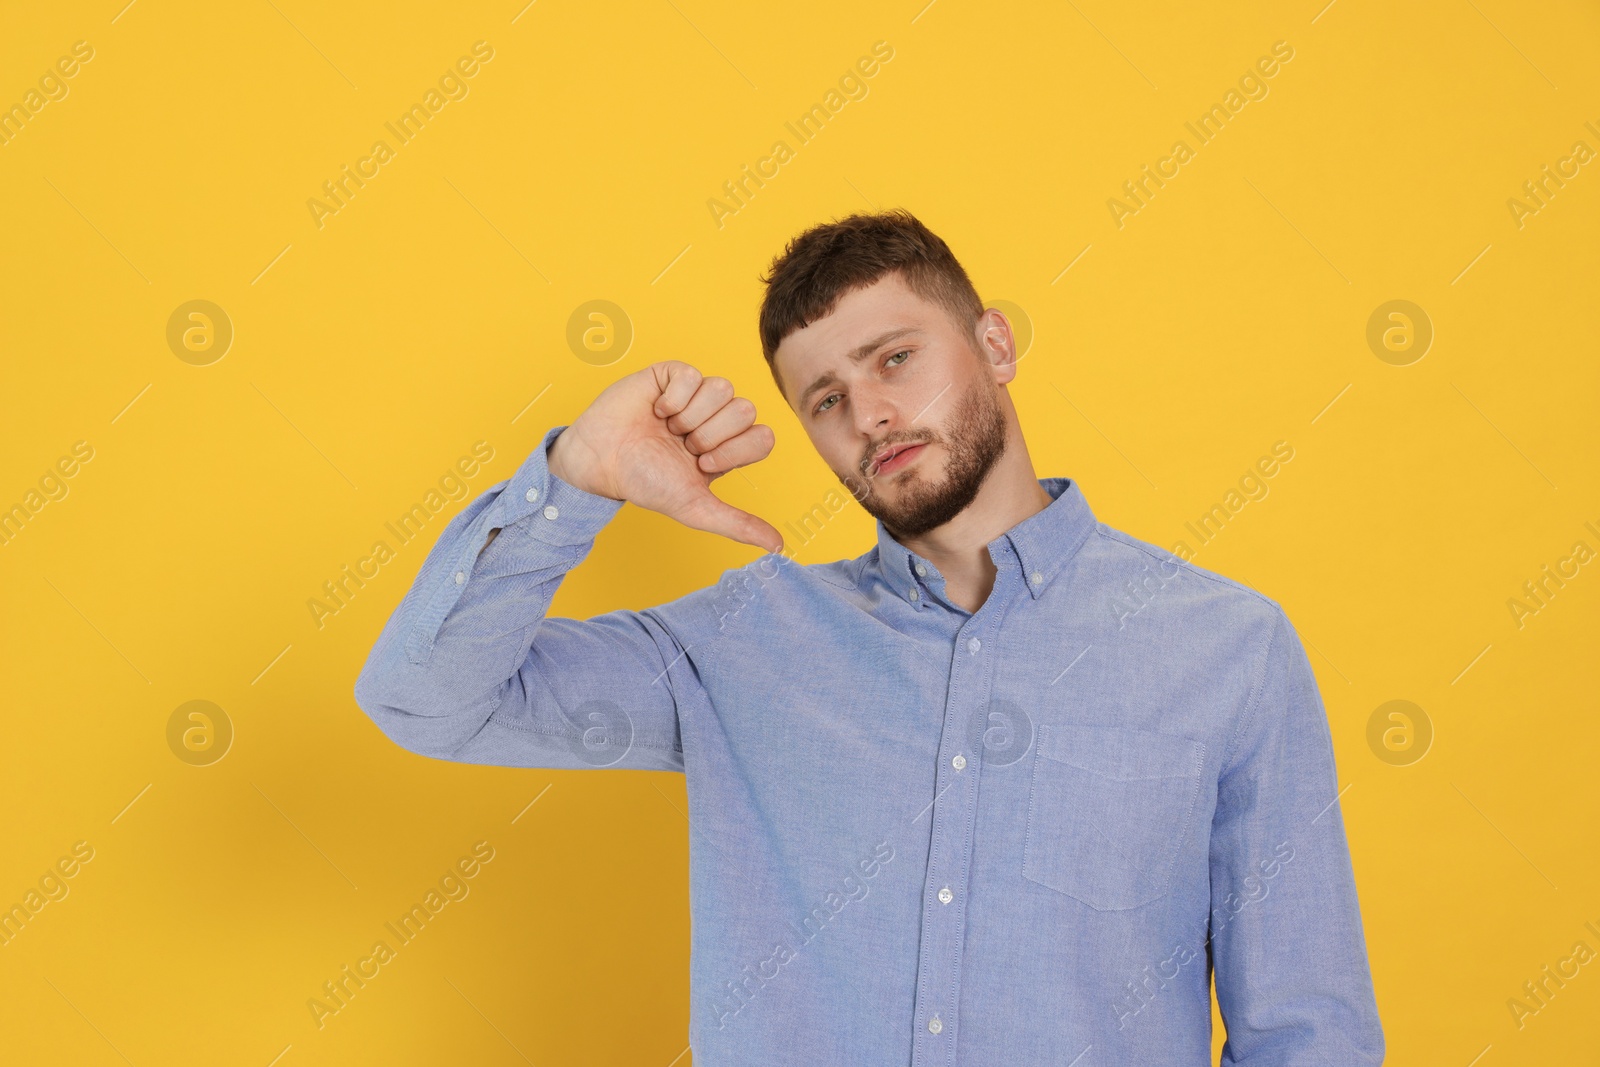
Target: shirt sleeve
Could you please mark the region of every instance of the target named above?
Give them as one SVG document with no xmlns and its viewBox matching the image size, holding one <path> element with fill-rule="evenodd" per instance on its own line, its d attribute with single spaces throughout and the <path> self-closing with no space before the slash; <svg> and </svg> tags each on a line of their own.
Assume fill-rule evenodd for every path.
<svg viewBox="0 0 1600 1067">
<path fill-rule="evenodd" d="M 1281 608 L 1276 608 L 1262 676 L 1221 770 L 1210 848 L 1210 941 L 1218 1006 L 1228 1032 L 1219 1067 L 1324 1067 L 1328 1064 L 1382 1064 L 1385 1048 L 1371 980 L 1350 856 L 1337 797 L 1340 793 L 1326 714 L 1302 644 Z"/>
<path fill-rule="evenodd" d="M 697 611 L 708 589 L 661 608 L 643 611 L 617 610 L 585 620 L 545 616 L 563 577 L 589 554 L 598 533 L 624 502 L 586 492 L 549 473 L 548 448 L 565 426 L 549 430 L 512 478 L 489 488 L 448 523 L 401 603 L 388 620 L 355 683 L 355 700 L 392 741 L 417 754 L 457 762 L 560 769 L 614 768 L 684 770 L 679 716 L 690 704 L 707 700 L 694 660 L 666 622 L 674 610 Z"/>
</svg>

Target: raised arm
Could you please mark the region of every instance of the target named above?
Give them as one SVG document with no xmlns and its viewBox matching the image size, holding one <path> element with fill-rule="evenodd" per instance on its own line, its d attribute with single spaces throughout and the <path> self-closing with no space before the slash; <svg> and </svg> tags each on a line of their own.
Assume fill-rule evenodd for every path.
<svg viewBox="0 0 1600 1067">
<path fill-rule="evenodd" d="M 1211 944 L 1218 1004 L 1228 1032 L 1220 1067 L 1323 1067 L 1327 1065 L 1382 1064 L 1385 1046 L 1375 1002 L 1358 901 L 1338 797 L 1339 791 L 1327 718 L 1306 654 L 1290 622 L 1279 609 L 1265 653 L 1265 667 L 1251 708 L 1245 714 L 1222 769 L 1211 843 Z"/>
<path fill-rule="evenodd" d="M 693 612 L 712 590 L 693 592 L 674 605 L 639 612 L 619 610 L 584 620 L 545 617 L 559 583 L 590 551 L 596 535 L 628 499 L 693 527 L 778 550 L 782 539 L 770 525 L 717 499 L 708 488 L 715 477 L 767 456 L 773 444 L 770 428 L 754 423 L 754 405 L 733 395 L 731 384 L 675 361 L 652 365 L 611 385 L 572 425 L 550 429 L 512 478 L 485 491 L 446 526 L 410 589 L 382 631 L 355 684 L 355 701 L 394 742 L 421 755 L 462 762 L 575 769 L 598 767 L 682 770 L 678 720 L 680 703 L 704 698 L 692 662 L 665 621 L 672 609 Z"/>
</svg>

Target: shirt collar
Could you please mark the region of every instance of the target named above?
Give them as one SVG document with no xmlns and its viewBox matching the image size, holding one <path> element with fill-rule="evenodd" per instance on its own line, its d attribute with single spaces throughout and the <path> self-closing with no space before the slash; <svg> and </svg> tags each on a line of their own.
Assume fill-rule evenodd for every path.
<svg viewBox="0 0 1600 1067">
<path fill-rule="evenodd" d="M 990 554 L 997 567 L 1020 566 L 1026 588 L 1036 600 L 1085 541 L 1098 523 L 1077 484 L 1068 477 L 1039 478 L 1039 484 L 1053 500 L 1039 512 L 1026 518 L 989 543 Z M 880 519 L 877 523 L 878 561 L 883 577 L 899 596 L 917 604 L 924 598 L 926 588 L 937 586 L 942 596 L 943 577 L 929 560 L 907 549 L 891 536 Z M 919 564 L 925 573 L 916 572 Z"/>
</svg>

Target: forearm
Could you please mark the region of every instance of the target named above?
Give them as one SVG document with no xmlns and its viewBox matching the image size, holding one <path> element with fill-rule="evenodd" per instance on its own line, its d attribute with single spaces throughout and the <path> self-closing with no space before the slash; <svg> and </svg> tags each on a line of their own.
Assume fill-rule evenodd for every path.
<svg viewBox="0 0 1600 1067">
<path fill-rule="evenodd" d="M 444 759 L 479 731 L 503 700 L 563 577 L 587 555 L 595 535 L 623 503 L 590 494 L 562 481 L 549 471 L 547 449 L 558 428 L 551 430 L 510 480 L 486 491 L 451 521 L 425 560 L 410 590 L 387 622 L 356 681 L 356 701 L 398 745 Z"/>
</svg>

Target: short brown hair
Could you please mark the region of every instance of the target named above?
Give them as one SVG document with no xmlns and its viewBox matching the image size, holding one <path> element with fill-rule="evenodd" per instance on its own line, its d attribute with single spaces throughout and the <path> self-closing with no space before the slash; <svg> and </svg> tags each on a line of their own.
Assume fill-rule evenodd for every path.
<svg viewBox="0 0 1600 1067">
<path fill-rule="evenodd" d="M 967 274 L 944 241 L 903 208 L 876 214 L 857 214 L 811 228 L 790 241 L 784 252 L 773 260 L 768 274 L 760 279 L 768 286 L 760 310 L 759 327 L 764 355 L 779 391 L 784 391 L 774 364 L 775 353 L 784 337 L 831 313 L 842 294 L 869 285 L 897 270 L 909 288 L 923 298 L 946 308 L 954 322 L 970 331 L 985 308 Z"/>
</svg>

